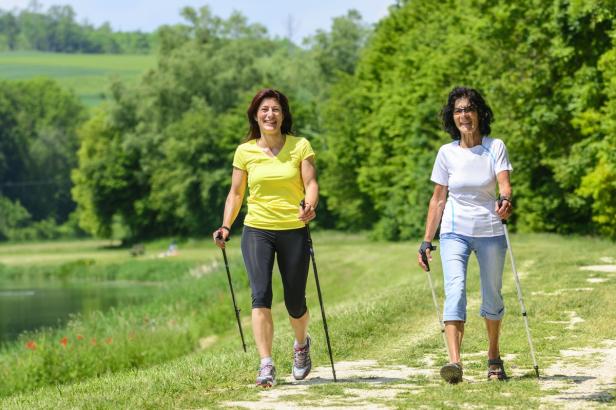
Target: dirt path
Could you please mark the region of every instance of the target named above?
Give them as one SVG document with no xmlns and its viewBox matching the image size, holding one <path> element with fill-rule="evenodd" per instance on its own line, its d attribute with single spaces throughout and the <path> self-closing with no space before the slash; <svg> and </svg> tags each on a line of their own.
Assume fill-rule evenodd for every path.
<svg viewBox="0 0 616 410">
<path fill-rule="evenodd" d="M 542 402 L 543 408 L 552 408 L 559 406 L 569 409 L 596 408 L 599 403 L 605 403 L 613 400 L 616 389 L 616 340 L 606 340 L 597 348 L 588 348 L 572 350 L 562 350 L 559 360 L 544 371 L 545 377 L 542 377 L 541 386 L 543 390 L 553 390 L 556 394 L 545 397 Z"/>
<path fill-rule="evenodd" d="M 333 376 L 331 366 L 320 366 L 313 369 L 308 379 L 303 381 L 295 381 L 290 374 L 279 382 L 274 388 L 264 390 L 259 393 L 259 401 L 249 402 L 227 402 L 222 404 L 229 407 L 238 407 L 252 409 L 286 409 L 290 410 L 325 407 L 329 410 L 338 409 L 390 409 L 384 402 L 395 398 L 398 394 L 411 391 L 420 391 L 422 387 L 410 382 L 410 377 L 423 376 L 438 382 L 438 371 L 432 363 L 433 359 L 429 356 L 426 360 L 426 365 L 421 368 L 415 368 L 402 365 L 383 365 L 374 360 L 343 361 L 335 362 L 336 377 L 341 386 L 338 394 L 329 394 L 327 400 L 319 399 L 318 403 L 310 402 L 311 396 L 310 391 L 311 387 L 326 384 L 333 384 Z M 396 350 L 402 351 L 405 347 L 413 346 L 433 336 L 438 330 L 434 320 L 427 317 L 421 325 L 421 331 L 406 336 L 397 340 L 393 344 Z M 298 403 L 303 400 L 308 402 Z M 356 386 L 361 383 L 361 387 Z"/>
<path fill-rule="evenodd" d="M 616 340 L 603 340 L 595 347 L 589 347 L 571 350 L 561 350 L 559 359 L 551 366 L 544 371 L 546 376 L 542 378 L 542 389 L 554 392 L 555 394 L 545 397 L 542 403 L 542 408 L 553 408 L 557 406 L 568 409 L 574 409 L 595 408 L 602 403 L 606 403 L 614 400 L 616 389 Z M 587 283 L 598 284 L 613 280 L 616 269 L 614 257 L 603 257 L 599 259 L 606 264 L 580 267 L 581 271 L 588 272 Z M 570 329 L 585 320 L 573 312 L 569 312 L 569 321 L 566 327 Z"/>
<path fill-rule="evenodd" d="M 224 406 L 254 409 L 286 409 L 290 410 L 325 407 L 329 409 L 389 409 L 383 402 L 393 399 L 400 393 L 421 390 L 420 386 L 409 383 L 409 378 L 413 376 L 424 376 L 436 379 L 435 369 L 414 368 L 405 366 L 381 366 L 374 360 L 336 362 L 335 366 L 338 383 L 354 383 L 353 387 L 341 387 L 342 391 L 338 394 L 328 395 L 327 399 L 316 402 L 293 404 L 310 398 L 309 390 L 311 386 L 333 383 L 332 370 L 330 366 L 323 366 L 313 369 L 309 379 L 304 381 L 296 381 L 290 376 L 278 382 L 278 385 L 271 389 L 263 390 L 259 395 L 259 401 L 249 402 L 225 402 Z M 355 385 L 362 384 L 361 388 Z"/>
</svg>

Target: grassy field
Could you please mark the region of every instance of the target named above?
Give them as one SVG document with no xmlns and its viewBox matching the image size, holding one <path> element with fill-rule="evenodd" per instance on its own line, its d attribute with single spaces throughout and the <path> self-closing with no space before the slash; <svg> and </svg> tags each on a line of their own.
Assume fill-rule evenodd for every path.
<svg viewBox="0 0 616 410">
<path fill-rule="evenodd" d="M 147 255 L 134 259 L 125 251 L 96 242 L 0 246 L 0 279 L 17 275 L 62 274 L 67 278 L 101 277 L 161 282 L 170 289 L 164 296 L 140 307 L 121 308 L 92 318 L 78 318 L 65 329 L 29 336 L 45 347 L 34 351 L 23 348 L 24 339 L 0 352 L 0 408 L 275 408 L 279 407 L 418 408 L 501 407 L 505 408 L 608 407 L 615 405 L 616 315 L 616 246 L 612 242 L 586 238 L 568 238 L 552 235 L 511 235 L 542 379 L 535 378 L 510 266 L 506 265 L 504 293 L 507 310 L 500 345 L 511 379 L 505 383 L 485 382 L 486 339 L 483 322 L 477 315 L 480 300 L 477 262 L 469 265 L 469 316 L 463 349 L 465 381 L 453 387 L 440 381 L 437 369 L 447 361 L 425 274 L 415 266 L 416 243 L 381 243 L 363 236 L 318 231 L 313 237 L 339 382 L 333 384 L 312 273 L 307 296 L 312 318 L 313 362 L 316 367 L 306 382 L 290 381 L 292 335 L 281 296 L 281 281 L 275 277 L 273 310 L 276 326 L 274 356 L 279 372 L 279 386 L 262 392 L 252 386 L 258 362 L 249 324 L 250 296 L 241 261 L 238 237 L 229 243 L 228 253 L 250 353 L 242 352 L 219 252 L 207 241 L 180 242 L 180 257 L 157 259 L 154 255 L 163 250 L 166 242 L 146 245 Z M 56 341 L 69 331 L 113 336 L 113 346 L 84 347 L 71 339 L 67 352 Z M 437 254 L 432 265 L 439 297 L 442 302 L 441 272 Z"/>
<path fill-rule="evenodd" d="M 13 80 L 25 80 L 35 77 L 49 77 L 57 81 L 63 86 L 74 91 L 84 104 L 90 107 L 98 105 L 103 99 L 103 94 L 107 92 L 108 84 L 112 78 L 118 78 L 127 82 L 135 82 L 146 70 L 155 66 L 155 55 L 114 55 L 92 54 L 73 54 L 30 52 L 0 52 L 0 79 Z"/>
</svg>

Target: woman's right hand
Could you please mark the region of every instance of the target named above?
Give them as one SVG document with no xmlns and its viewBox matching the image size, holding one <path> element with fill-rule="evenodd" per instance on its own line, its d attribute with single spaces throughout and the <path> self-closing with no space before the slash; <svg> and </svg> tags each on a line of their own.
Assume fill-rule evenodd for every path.
<svg viewBox="0 0 616 410">
<path fill-rule="evenodd" d="M 213 232 L 213 238 L 215 243 L 219 248 L 224 249 L 226 244 L 225 243 L 230 235 L 229 231 L 221 227 L 222 228 L 220 228 Z"/>
<path fill-rule="evenodd" d="M 429 261 L 431 263 L 432 259 L 431 251 L 436 249 L 436 247 L 432 245 L 431 241 L 424 241 L 421 245 L 418 252 L 418 263 L 421 268 L 425 271 L 430 271 L 429 265 Z"/>
</svg>

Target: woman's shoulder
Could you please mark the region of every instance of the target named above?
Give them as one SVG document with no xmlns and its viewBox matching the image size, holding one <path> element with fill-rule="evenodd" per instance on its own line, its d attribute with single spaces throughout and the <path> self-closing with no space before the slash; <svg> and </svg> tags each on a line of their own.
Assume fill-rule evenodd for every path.
<svg viewBox="0 0 616 410">
<path fill-rule="evenodd" d="M 288 144 L 291 149 L 301 149 L 307 146 L 311 145 L 309 141 L 306 138 L 288 134 L 287 136 L 286 134 L 286 144 Z"/>
<path fill-rule="evenodd" d="M 253 149 L 255 146 L 256 148 L 256 139 L 252 139 L 238 145 L 237 150 L 240 151 L 245 151 Z"/>
<path fill-rule="evenodd" d="M 498 149 L 504 147 L 505 147 L 505 142 L 501 139 L 488 136 L 484 136 L 482 141 L 482 145 L 487 148 L 493 148 Z"/>
<path fill-rule="evenodd" d="M 454 140 L 450 142 L 442 145 L 441 146 L 439 149 L 439 152 L 446 152 L 450 150 L 456 149 L 459 145 L 459 140 Z"/>
<path fill-rule="evenodd" d="M 288 134 L 286 135 L 287 141 L 288 141 L 294 144 L 304 144 L 308 143 L 309 145 L 309 141 L 306 138 L 290 134 Z"/>
</svg>

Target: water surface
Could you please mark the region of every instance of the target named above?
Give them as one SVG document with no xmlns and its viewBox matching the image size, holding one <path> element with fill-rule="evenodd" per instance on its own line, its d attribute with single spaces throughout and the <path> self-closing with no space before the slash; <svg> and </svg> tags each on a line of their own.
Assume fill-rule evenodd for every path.
<svg viewBox="0 0 616 410">
<path fill-rule="evenodd" d="M 142 303 L 154 293 L 160 292 L 161 287 L 154 283 L 145 283 L 122 281 L 64 283 L 52 282 L 38 282 L 34 284 L 12 283 L 0 283 L 0 343 L 8 342 L 16 339 L 20 333 L 47 327 L 56 327 L 65 324 L 71 315 L 80 314 L 84 315 L 96 311 L 105 311 L 113 307 Z"/>
</svg>

